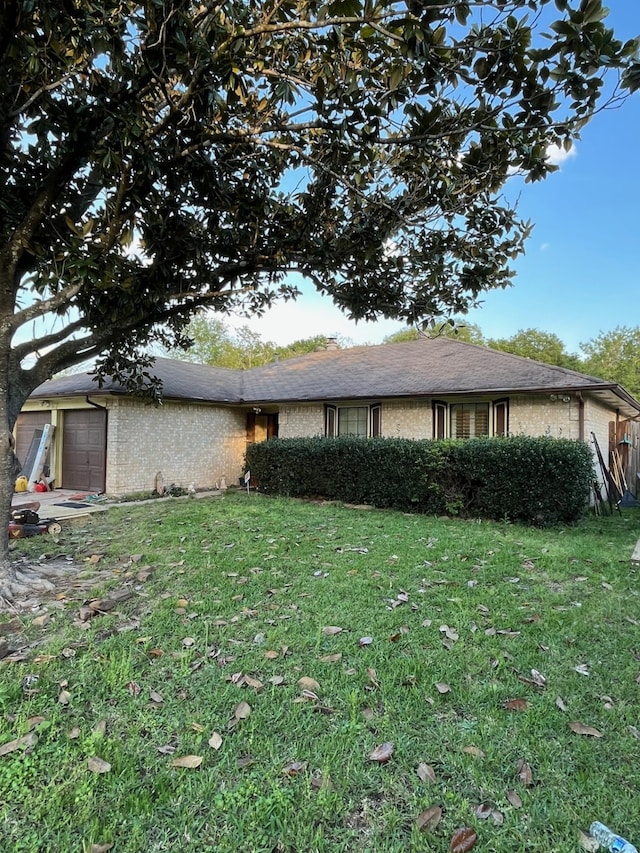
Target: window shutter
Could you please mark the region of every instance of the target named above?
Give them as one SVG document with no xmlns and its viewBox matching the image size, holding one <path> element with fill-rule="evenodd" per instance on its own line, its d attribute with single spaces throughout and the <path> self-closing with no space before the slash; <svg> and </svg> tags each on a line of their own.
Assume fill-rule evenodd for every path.
<svg viewBox="0 0 640 853">
<path fill-rule="evenodd" d="M 446 428 L 447 420 L 447 404 L 439 401 L 434 401 L 432 405 L 433 413 L 433 435 L 434 439 L 443 439 L 447 437 L 447 432 Z"/>
<path fill-rule="evenodd" d="M 381 437 L 381 404 L 373 404 L 370 409 L 370 437 Z"/>
<path fill-rule="evenodd" d="M 507 436 L 509 429 L 508 419 L 509 413 L 509 399 L 496 400 L 493 405 L 494 415 L 494 436 Z"/>
<path fill-rule="evenodd" d="M 331 405 L 325 405 L 325 437 L 330 437 L 332 438 L 336 436 L 336 407 Z"/>
</svg>

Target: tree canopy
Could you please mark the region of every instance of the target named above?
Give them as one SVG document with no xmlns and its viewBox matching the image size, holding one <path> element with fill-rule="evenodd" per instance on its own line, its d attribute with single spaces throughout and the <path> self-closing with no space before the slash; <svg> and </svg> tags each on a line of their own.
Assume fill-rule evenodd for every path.
<svg viewBox="0 0 640 853">
<path fill-rule="evenodd" d="M 529 227 L 500 193 L 514 171 L 534 181 L 554 170 L 547 157 L 549 145 L 569 146 L 595 112 L 640 85 L 636 40 L 622 43 L 606 25 L 602 0 L 443 0 L 260 0 L 139 2 L 135 0 L 5 0 L 0 9 L 0 480 L 5 488 L 12 481 L 11 428 L 28 393 L 54 372 L 103 354 L 97 369 L 126 378 L 149 342 L 180 343 L 189 315 L 201 309 L 261 311 L 277 297 L 293 298 L 298 292 L 286 273 L 298 271 L 353 318 L 396 317 L 411 324 L 437 314 L 463 312 L 483 291 L 510 283 L 509 262 L 521 252 Z"/>
</svg>

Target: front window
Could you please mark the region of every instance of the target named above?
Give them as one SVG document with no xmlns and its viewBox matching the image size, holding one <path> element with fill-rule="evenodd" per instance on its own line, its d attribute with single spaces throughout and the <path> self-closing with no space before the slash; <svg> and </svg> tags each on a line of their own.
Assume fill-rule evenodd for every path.
<svg viewBox="0 0 640 853">
<path fill-rule="evenodd" d="M 326 437 L 351 436 L 366 438 L 371 437 L 378 437 L 381 433 L 381 408 L 380 404 L 361 406 L 345 406 L 325 405 L 325 433 Z"/>
<path fill-rule="evenodd" d="M 489 436 L 489 403 L 466 403 L 464 404 L 451 404 L 450 409 L 450 437 L 456 439 Z"/>
<path fill-rule="evenodd" d="M 507 398 L 490 402 L 450 403 L 443 401 L 433 401 L 433 438 L 438 439 L 450 438 L 463 439 L 487 436 L 503 436 L 508 435 L 509 402 Z"/>
</svg>

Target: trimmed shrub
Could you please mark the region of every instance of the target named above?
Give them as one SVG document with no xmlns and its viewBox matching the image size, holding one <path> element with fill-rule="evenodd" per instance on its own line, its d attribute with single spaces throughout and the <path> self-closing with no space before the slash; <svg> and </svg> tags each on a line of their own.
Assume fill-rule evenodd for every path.
<svg viewBox="0 0 640 853">
<path fill-rule="evenodd" d="M 516 520 L 539 525 L 575 521 L 585 512 L 594 475 L 591 452 L 585 444 L 565 439 L 516 437 L 444 441 L 396 439 L 321 438 L 275 439 L 247 447 L 246 462 L 259 489 L 268 494 L 296 497 L 315 497 L 430 514 L 443 514 Z"/>
</svg>

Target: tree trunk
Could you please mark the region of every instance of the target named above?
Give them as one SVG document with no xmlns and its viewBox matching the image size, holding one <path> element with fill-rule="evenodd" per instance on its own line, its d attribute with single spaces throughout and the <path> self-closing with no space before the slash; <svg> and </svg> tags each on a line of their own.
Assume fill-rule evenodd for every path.
<svg viewBox="0 0 640 853">
<path fill-rule="evenodd" d="M 12 600 L 18 587 L 15 566 L 9 556 L 9 535 L 8 526 L 16 477 L 19 472 L 19 463 L 14 452 L 13 428 L 19 412 L 16 408 L 16 388 L 10 385 L 9 351 L 3 347 L 4 351 L 0 351 L 0 600 Z"/>
</svg>

